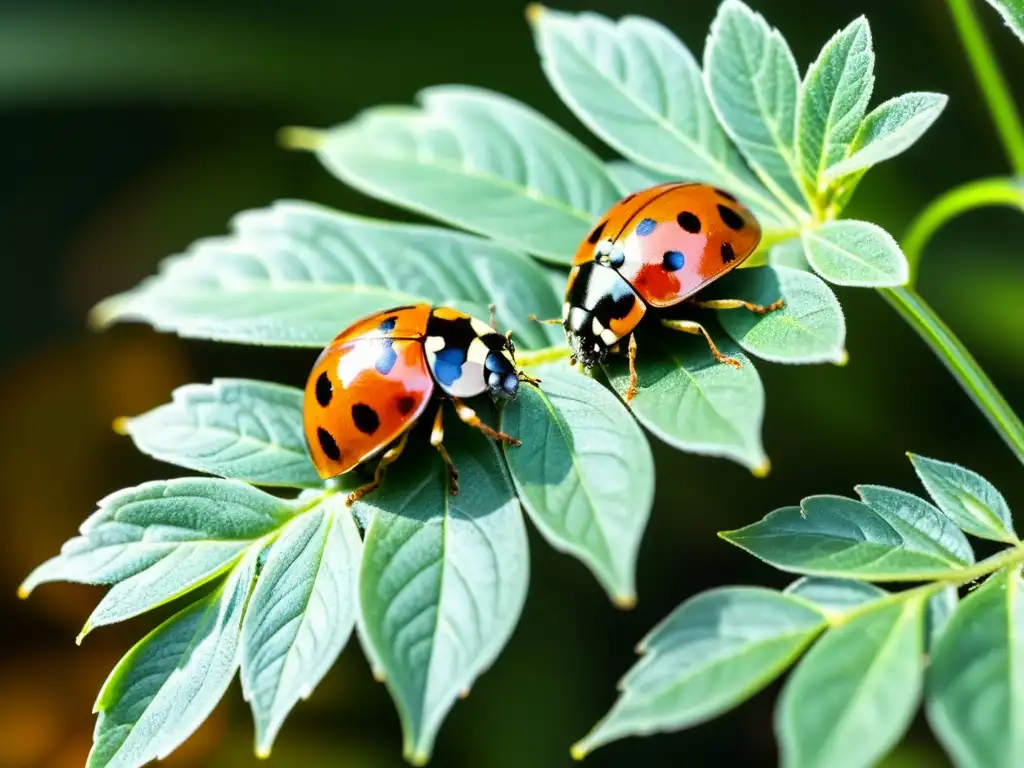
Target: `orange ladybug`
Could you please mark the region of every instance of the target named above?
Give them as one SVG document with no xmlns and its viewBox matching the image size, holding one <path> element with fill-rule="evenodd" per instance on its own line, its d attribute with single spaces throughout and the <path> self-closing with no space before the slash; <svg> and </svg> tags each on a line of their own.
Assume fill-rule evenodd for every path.
<svg viewBox="0 0 1024 768">
<path fill-rule="evenodd" d="M 697 307 L 720 309 L 743 308 L 762 314 L 783 307 L 781 299 L 765 307 L 734 299 L 698 301 L 693 297 L 705 286 L 740 265 L 758 246 L 762 233 L 755 216 L 730 193 L 705 183 L 667 182 L 627 196 L 610 208 L 578 249 L 567 282 L 561 320 L 543 321 L 562 324 L 572 351 L 572 361 L 588 368 L 603 361 L 609 351 L 618 352 L 621 340 L 627 336 L 630 380 L 625 396 L 627 403 L 634 398 L 637 382 L 635 363 L 637 347 L 633 330 L 648 313 L 689 301 Z M 695 321 L 661 318 L 662 325 L 684 332 L 704 335 L 717 361 L 739 368 L 740 362 L 721 353 L 704 327 Z"/>
<path fill-rule="evenodd" d="M 539 382 L 516 368 L 511 332 L 503 335 L 494 330 L 493 307 L 491 325 L 451 308 L 420 304 L 397 307 L 367 316 L 340 332 L 318 357 L 306 383 L 303 406 L 303 426 L 308 451 L 319 476 L 325 480 L 348 471 L 383 452 L 372 481 L 348 494 L 348 506 L 380 485 L 385 466 L 394 462 L 404 449 L 410 431 L 432 400 L 450 399 L 462 421 L 492 437 L 518 447 L 521 441 L 488 427 L 462 399 L 488 392 L 494 400 L 516 398 L 520 381 Z M 443 409 L 439 401 L 430 441 L 438 450 L 449 471 L 453 494 L 458 493 L 457 473 L 443 445 Z"/>
</svg>

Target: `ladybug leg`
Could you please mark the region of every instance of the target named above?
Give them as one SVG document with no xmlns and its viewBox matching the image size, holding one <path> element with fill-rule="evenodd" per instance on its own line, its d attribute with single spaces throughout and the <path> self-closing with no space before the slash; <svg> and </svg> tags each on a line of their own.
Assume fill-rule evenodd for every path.
<svg viewBox="0 0 1024 768">
<path fill-rule="evenodd" d="M 745 308 L 757 314 L 764 314 L 781 309 L 784 305 L 784 300 L 780 298 L 774 302 L 768 305 L 760 305 L 740 300 L 732 299 L 724 299 L 693 302 L 696 306 L 708 309 L 730 309 Z"/>
<path fill-rule="evenodd" d="M 625 399 L 626 403 L 631 402 L 635 395 L 637 388 L 637 374 L 635 364 L 637 350 L 636 333 L 630 333 L 628 348 L 629 378 L 629 383 L 625 395 Z"/>
<path fill-rule="evenodd" d="M 460 419 L 468 425 L 477 429 L 493 439 L 500 440 L 514 446 L 521 446 L 521 441 L 504 433 L 495 430 L 483 422 L 481 420 L 474 410 L 457 398 L 451 397 L 453 404 Z"/>
<path fill-rule="evenodd" d="M 727 364 L 737 369 L 741 368 L 741 363 L 737 360 L 721 353 L 706 330 L 701 324 L 694 321 L 684 320 L 678 320 L 662 319 L 662 324 L 671 329 L 693 334 L 702 334 L 707 342 L 715 358 L 718 362 Z"/>
<path fill-rule="evenodd" d="M 490 327 L 496 331 L 496 305 L 492 303 L 489 305 L 490 315 Z"/>
<path fill-rule="evenodd" d="M 350 493 L 346 500 L 346 506 L 351 506 L 358 500 L 377 488 L 381 484 L 386 466 L 398 459 L 406 445 L 412 425 L 410 423 L 410 428 L 405 431 L 397 443 L 383 454 L 376 468 L 372 481 L 361 486 Z"/>
<path fill-rule="evenodd" d="M 439 406 L 436 413 L 430 438 L 430 442 L 439 452 L 448 470 L 450 478 L 452 495 L 458 495 L 458 473 L 443 443 L 444 432 L 443 431 L 443 406 Z"/>
<path fill-rule="evenodd" d="M 563 320 L 559 319 L 549 319 L 543 320 L 539 319 L 535 314 L 528 315 L 528 320 L 537 322 L 542 324 L 557 325 L 563 324 Z"/>
</svg>

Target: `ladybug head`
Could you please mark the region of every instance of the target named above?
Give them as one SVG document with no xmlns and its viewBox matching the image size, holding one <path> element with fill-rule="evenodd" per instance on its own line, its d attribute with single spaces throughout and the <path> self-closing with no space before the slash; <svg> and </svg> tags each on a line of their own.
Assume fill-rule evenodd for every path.
<svg viewBox="0 0 1024 768">
<path fill-rule="evenodd" d="M 514 346 L 508 334 L 503 339 L 501 347 L 488 353 L 484 365 L 484 374 L 489 392 L 492 398 L 505 400 L 514 399 L 518 394 L 520 375 L 516 367 L 514 356 Z"/>
<path fill-rule="evenodd" d="M 595 333 L 595 314 L 578 307 L 574 307 L 570 311 L 564 323 L 567 341 L 572 352 L 572 357 L 588 369 L 604 361 L 609 349 L 599 333 Z"/>
</svg>

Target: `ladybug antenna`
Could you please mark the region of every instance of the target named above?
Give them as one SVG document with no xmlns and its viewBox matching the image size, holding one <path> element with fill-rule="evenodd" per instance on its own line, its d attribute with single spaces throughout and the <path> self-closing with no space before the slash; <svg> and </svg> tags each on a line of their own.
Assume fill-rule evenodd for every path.
<svg viewBox="0 0 1024 768">
<path fill-rule="evenodd" d="M 492 303 L 489 305 L 490 317 L 490 324 L 491 328 L 496 330 L 496 305 Z"/>
</svg>

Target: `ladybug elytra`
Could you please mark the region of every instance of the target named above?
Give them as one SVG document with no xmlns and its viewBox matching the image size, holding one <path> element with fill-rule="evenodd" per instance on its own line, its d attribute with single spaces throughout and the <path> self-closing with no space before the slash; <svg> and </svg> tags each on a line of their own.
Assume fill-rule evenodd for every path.
<svg viewBox="0 0 1024 768">
<path fill-rule="evenodd" d="M 573 358 L 587 368 L 602 362 L 609 352 L 618 352 L 627 335 L 630 381 L 625 396 L 626 402 L 632 401 L 637 388 L 635 327 L 649 314 L 687 301 L 698 307 L 716 309 L 743 308 L 761 314 L 782 308 L 782 298 L 766 306 L 733 299 L 699 301 L 695 296 L 702 288 L 743 263 L 760 243 L 762 231 L 754 215 L 728 192 L 704 183 L 667 182 L 624 197 L 607 211 L 578 248 L 567 282 L 561 319 L 542 322 L 562 324 Z M 660 318 L 661 325 L 680 331 L 703 335 L 717 361 L 740 368 L 739 361 L 720 353 L 704 326 L 696 321 Z"/>
<path fill-rule="evenodd" d="M 538 382 L 516 368 L 511 332 L 502 335 L 491 325 L 451 308 L 418 303 L 378 312 L 359 320 L 337 335 L 318 357 L 307 380 L 303 405 L 304 433 L 310 457 L 322 480 L 348 471 L 383 452 L 372 481 L 351 492 L 346 502 L 350 505 L 380 485 L 385 466 L 394 462 L 404 449 L 410 431 L 432 400 L 450 400 L 461 420 L 493 438 L 518 446 L 521 441 L 487 426 L 462 399 L 488 392 L 494 400 L 515 399 L 521 381 Z M 430 439 L 449 471 L 452 494 L 458 494 L 457 473 L 443 444 L 443 403 L 439 401 Z"/>
</svg>

